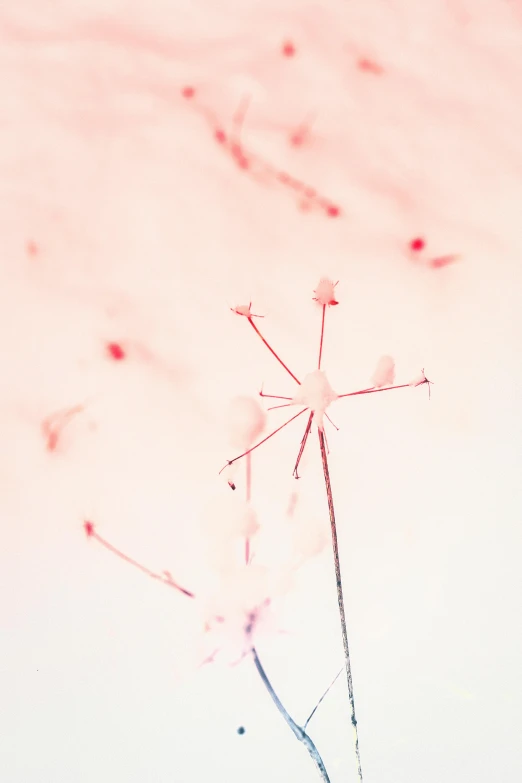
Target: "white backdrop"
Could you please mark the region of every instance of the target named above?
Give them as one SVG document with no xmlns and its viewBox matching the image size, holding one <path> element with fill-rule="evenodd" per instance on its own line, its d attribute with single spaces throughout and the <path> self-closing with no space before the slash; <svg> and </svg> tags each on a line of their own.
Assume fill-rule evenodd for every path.
<svg viewBox="0 0 522 783">
<path fill-rule="evenodd" d="M 251 302 L 265 334 L 300 378 L 315 367 L 321 319 L 312 294 L 322 274 L 337 280 L 338 305 L 327 313 L 324 364 L 333 387 L 340 393 L 367 386 L 379 355 L 394 355 L 399 384 L 425 368 L 434 386 L 399 391 L 337 401 L 330 410 L 339 431 L 327 429 L 345 592 L 364 780 L 385 783 L 521 780 L 521 646 L 521 384 L 522 12 L 515 1 L 408 2 L 170 1 L 4 2 L 0 3 L 0 261 L 1 267 L 0 634 L 0 777 L 7 783 L 110 782 L 315 781 L 315 768 L 271 704 L 249 659 L 234 667 L 225 658 L 201 667 L 208 641 L 200 606 L 126 565 L 83 534 L 83 520 L 91 519 L 100 535 L 156 571 L 167 569 L 185 586 L 209 597 L 212 549 L 201 532 L 231 493 L 218 471 L 235 454 L 227 441 L 224 412 L 237 394 L 293 394 L 293 383 L 232 307 Z M 302 723 L 343 662 L 329 549 L 297 573 L 257 645 L 263 664 L 290 713 Z M 310 439 L 299 483 L 291 475 L 304 425 L 304 417 L 255 452 L 252 495 L 264 529 L 263 563 L 274 570 L 287 562 L 280 537 L 291 492 L 298 491 L 303 518 L 329 527 L 316 435 Z M 356 780 L 345 681 L 340 677 L 309 726 L 334 782 Z M 52 448 L 42 426 L 49 417 L 77 407 Z M 240 160 L 218 136 L 238 130 L 237 107 L 243 108 Z M 269 412 L 268 431 L 288 417 L 283 410 Z M 125 353 L 119 362 L 106 351 L 112 341 Z M 427 243 L 421 254 L 408 250 L 415 236 Z M 291 140 L 305 126 L 300 145 Z"/>
</svg>

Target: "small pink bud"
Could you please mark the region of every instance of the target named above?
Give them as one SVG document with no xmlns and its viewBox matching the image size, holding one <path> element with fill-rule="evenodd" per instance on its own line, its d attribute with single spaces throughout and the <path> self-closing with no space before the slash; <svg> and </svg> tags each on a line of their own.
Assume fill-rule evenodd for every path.
<svg viewBox="0 0 522 783">
<path fill-rule="evenodd" d="M 426 377 L 423 369 L 422 372 L 411 381 L 409 382 L 409 386 L 411 387 L 415 387 L 421 385 L 425 383 L 430 383 Z"/>
<path fill-rule="evenodd" d="M 331 306 L 339 304 L 335 297 L 335 292 L 334 290 L 337 283 L 334 284 L 329 278 L 322 278 L 314 292 L 315 294 L 314 301 L 323 306 Z"/>
<path fill-rule="evenodd" d="M 250 305 L 240 305 L 233 308 L 233 312 L 234 312 L 239 315 L 242 315 L 246 317 L 250 317 Z"/>
</svg>

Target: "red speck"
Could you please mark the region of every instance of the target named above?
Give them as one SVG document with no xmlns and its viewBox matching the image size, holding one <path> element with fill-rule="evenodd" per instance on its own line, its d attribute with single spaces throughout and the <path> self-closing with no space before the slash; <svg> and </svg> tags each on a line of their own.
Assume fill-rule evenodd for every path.
<svg viewBox="0 0 522 783">
<path fill-rule="evenodd" d="M 379 65 L 373 61 L 369 59 L 365 58 L 360 58 L 357 64 L 360 70 L 372 73 L 376 75 L 382 75 L 384 69 Z"/>
<path fill-rule="evenodd" d="M 109 343 L 107 346 L 107 350 L 109 354 L 115 361 L 119 361 L 125 359 L 125 353 L 122 347 L 117 343 Z"/>
<path fill-rule="evenodd" d="M 295 53 L 295 48 L 291 41 L 285 41 L 282 47 L 282 52 L 283 56 L 288 57 L 292 57 Z"/>
<path fill-rule="evenodd" d="M 27 242 L 26 248 L 27 254 L 34 257 L 38 254 L 38 249 L 39 251 L 37 244 L 32 240 L 31 240 Z"/>
<path fill-rule="evenodd" d="M 183 88 L 181 92 L 183 97 L 187 99 L 190 99 L 194 97 L 195 93 L 195 92 L 194 88 L 190 86 L 187 86 Z"/>
<path fill-rule="evenodd" d="M 233 142 L 230 148 L 230 151 L 233 157 L 236 161 L 239 167 L 245 169 L 249 168 L 249 162 L 240 145 L 236 142 Z"/>
<path fill-rule="evenodd" d="M 94 535 L 94 524 L 90 521 L 86 520 L 83 525 L 85 533 L 86 533 L 87 537 L 90 537 Z"/>
<path fill-rule="evenodd" d="M 295 147 L 300 147 L 310 138 L 311 132 L 311 127 L 315 118 L 315 113 L 309 113 L 308 117 L 295 128 L 290 134 L 289 139 L 290 144 Z"/>
<path fill-rule="evenodd" d="M 303 145 L 310 136 L 310 128 L 308 124 L 304 123 L 298 128 L 290 135 L 289 140 L 290 144 L 295 147 L 299 147 Z"/>
<path fill-rule="evenodd" d="M 335 205 L 328 205 L 327 209 L 326 210 L 328 216 L 331 217 L 335 217 L 339 216 L 340 212 L 340 208 Z"/>
<path fill-rule="evenodd" d="M 47 449 L 50 451 L 55 451 L 58 441 L 58 433 L 49 429 L 47 432 L 44 426 L 44 431 L 47 435 Z"/>
<path fill-rule="evenodd" d="M 69 422 L 73 416 L 83 411 L 83 406 L 79 405 L 72 408 L 60 411 L 50 416 L 42 422 L 42 431 L 46 439 L 47 450 L 51 452 L 56 450 L 61 432 Z"/>
<path fill-rule="evenodd" d="M 456 255 L 447 255 L 432 259 L 429 263 L 429 267 L 436 269 L 442 268 L 457 261 L 459 257 Z"/>
<path fill-rule="evenodd" d="M 410 249 L 415 252 L 419 252 L 423 250 L 425 246 L 425 242 L 422 238 L 418 237 L 415 238 L 410 241 Z"/>
<path fill-rule="evenodd" d="M 219 129 L 215 131 L 215 138 L 218 143 L 225 143 L 226 141 L 226 134 L 221 130 Z"/>
</svg>

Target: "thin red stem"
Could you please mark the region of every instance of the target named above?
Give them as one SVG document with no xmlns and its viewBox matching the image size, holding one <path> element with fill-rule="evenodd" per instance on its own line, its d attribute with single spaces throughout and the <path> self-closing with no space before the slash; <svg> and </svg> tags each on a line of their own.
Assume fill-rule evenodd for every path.
<svg viewBox="0 0 522 783">
<path fill-rule="evenodd" d="M 327 455 L 331 454 L 330 453 L 330 452 L 326 435 L 326 431 L 324 430 L 323 429 L 324 440 L 326 448 Z"/>
<path fill-rule="evenodd" d="M 403 385 L 392 386 L 384 388 L 380 388 L 370 387 L 370 388 L 354 392 L 338 395 L 338 399 L 345 397 L 354 396 L 372 393 L 383 392 L 395 389 L 406 388 L 410 386 L 410 384 L 401 384 Z"/>
<path fill-rule="evenodd" d="M 305 432 L 301 442 L 300 448 L 293 472 L 294 477 L 297 479 L 299 478 L 297 471 L 302 457 L 311 428 L 314 414 L 313 411 L 310 414 Z"/>
<path fill-rule="evenodd" d="M 336 425 L 334 423 L 328 414 L 325 412 L 324 414 L 327 419 L 337 431 L 339 431 L 339 427 Z"/>
<path fill-rule="evenodd" d="M 256 449 L 280 431 L 290 423 L 305 412 L 309 408 L 304 408 L 292 417 L 254 446 L 249 449 L 240 455 L 229 461 L 227 463 L 219 472 L 220 474 L 227 467 Z"/>
<path fill-rule="evenodd" d="M 300 381 L 298 379 L 291 371 L 265 339 L 259 330 L 254 323 L 251 317 L 248 317 L 248 321 L 254 330 L 258 335 L 262 341 L 270 351 L 277 360 L 294 380 L 298 384 L 300 385 Z"/>
<path fill-rule="evenodd" d="M 150 577 L 160 581 L 166 585 L 176 589 L 185 595 L 191 598 L 195 597 L 194 593 L 182 587 L 174 582 L 168 572 L 161 574 L 152 571 L 148 568 L 127 555 L 115 547 L 98 534 L 94 529 L 90 522 L 89 527 L 85 526 L 88 537 L 92 537 L 108 550 L 127 563 L 133 566 Z"/>
<path fill-rule="evenodd" d="M 262 397 L 267 398 L 277 399 L 292 400 L 292 397 L 283 396 L 275 395 L 270 395 L 264 394 L 261 390 L 258 394 Z"/>
</svg>

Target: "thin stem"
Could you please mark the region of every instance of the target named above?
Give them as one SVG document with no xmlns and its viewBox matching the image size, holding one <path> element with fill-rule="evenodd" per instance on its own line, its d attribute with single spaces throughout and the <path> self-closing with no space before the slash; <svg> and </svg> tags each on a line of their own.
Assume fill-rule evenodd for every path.
<svg viewBox="0 0 522 783">
<path fill-rule="evenodd" d="M 292 397 L 285 396 L 275 395 L 264 394 L 262 390 L 259 393 L 260 396 L 263 397 L 275 399 L 279 399 L 292 400 Z"/>
<path fill-rule="evenodd" d="M 323 761 L 313 741 L 304 730 L 291 717 L 281 702 L 274 690 L 267 676 L 254 647 L 251 651 L 253 657 L 254 663 L 264 685 L 278 710 L 298 740 L 304 744 L 313 760 L 324 783 L 331 783 Z"/>
<path fill-rule="evenodd" d="M 293 472 L 294 477 L 297 479 L 299 478 L 297 471 L 302 457 L 311 428 L 314 414 L 313 411 L 310 414 L 305 432 L 300 445 L 300 449 L 296 461 Z"/>
<path fill-rule="evenodd" d="M 363 779 L 360 758 L 358 732 L 355 710 L 352 676 L 343 595 L 337 536 L 334 506 L 324 436 L 322 431 L 318 430 L 319 439 L 330 519 L 334 562 L 338 603 L 341 626 L 346 671 L 351 712 L 351 721 L 353 729 L 357 770 L 359 779 L 362 783 Z"/>
<path fill-rule="evenodd" d="M 334 428 L 338 431 L 339 431 L 339 427 L 333 422 L 329 415 L 325 412 L 324 414 L 327 419 Z"/>
<path fill-rule="evenodd" d="M 300 385 L 300 381 L 298 379 L 291 371 L 265 339 L 259 330 L 254 323 L 251 317 L 248 317 L 248 321 L 254 330 L 258 335 L 262 341 L 277 360 L 294 380 L 298 384 Z"/>
<path fill-rule="evenodd" d="M 321 363 L 323 346 L 325 319 L 326 305 L 323 305 L 322 310 L 322 321 L 321 328 L 320 343 L 318 363 L 318 369 L 322 368 L 321 367 Z"/>
<path fill-rule="evenodd" d="M 161 581 L 164 584 L 176 589 L 188 597 L 195 598 L 195 594 L 174 582 L 169 572 L 165 571 L 161 574 L 152 571 L 148 568 L 119 550 L 107 541 L 96 532 L 91 522 L 85 522 L 84 527 L 87 536 L 93 538 L 112 553 L 127 563 L 133 566 L 151 578 Z"/>
<path fill-rule="evenodd" d="M 219 474 L 227 467 L 256 449 L 276 434 L 294 420 L 305 412 L 309 408 L 304 408 L 288 420 L 258 443 L 246 451 L 244 453 L 229 461 L 227 463 L 220 471 Z"/>
<path fill-rule="evenodd" d="M 370 388 L 354 392 L 338 395 L 338 399 L 351 396 L 355 396 L 365 394 L 383 392 L 392 390 L 396 389 L 405 388 L 410 386 L 410 384 L 401 384 L 403 385 L 392 386 L 383 388 L 379 388 L 371 387 Z"/>
<path fill-rule="evenodd" d="M 323 694 L 317 703 L 307 719 L 304 725 L 304 729 L 305 729 L 313 716 L 320 705 L 343 671 L 345 667 L 342 667 L 337 674 Z"/>
</svg>

